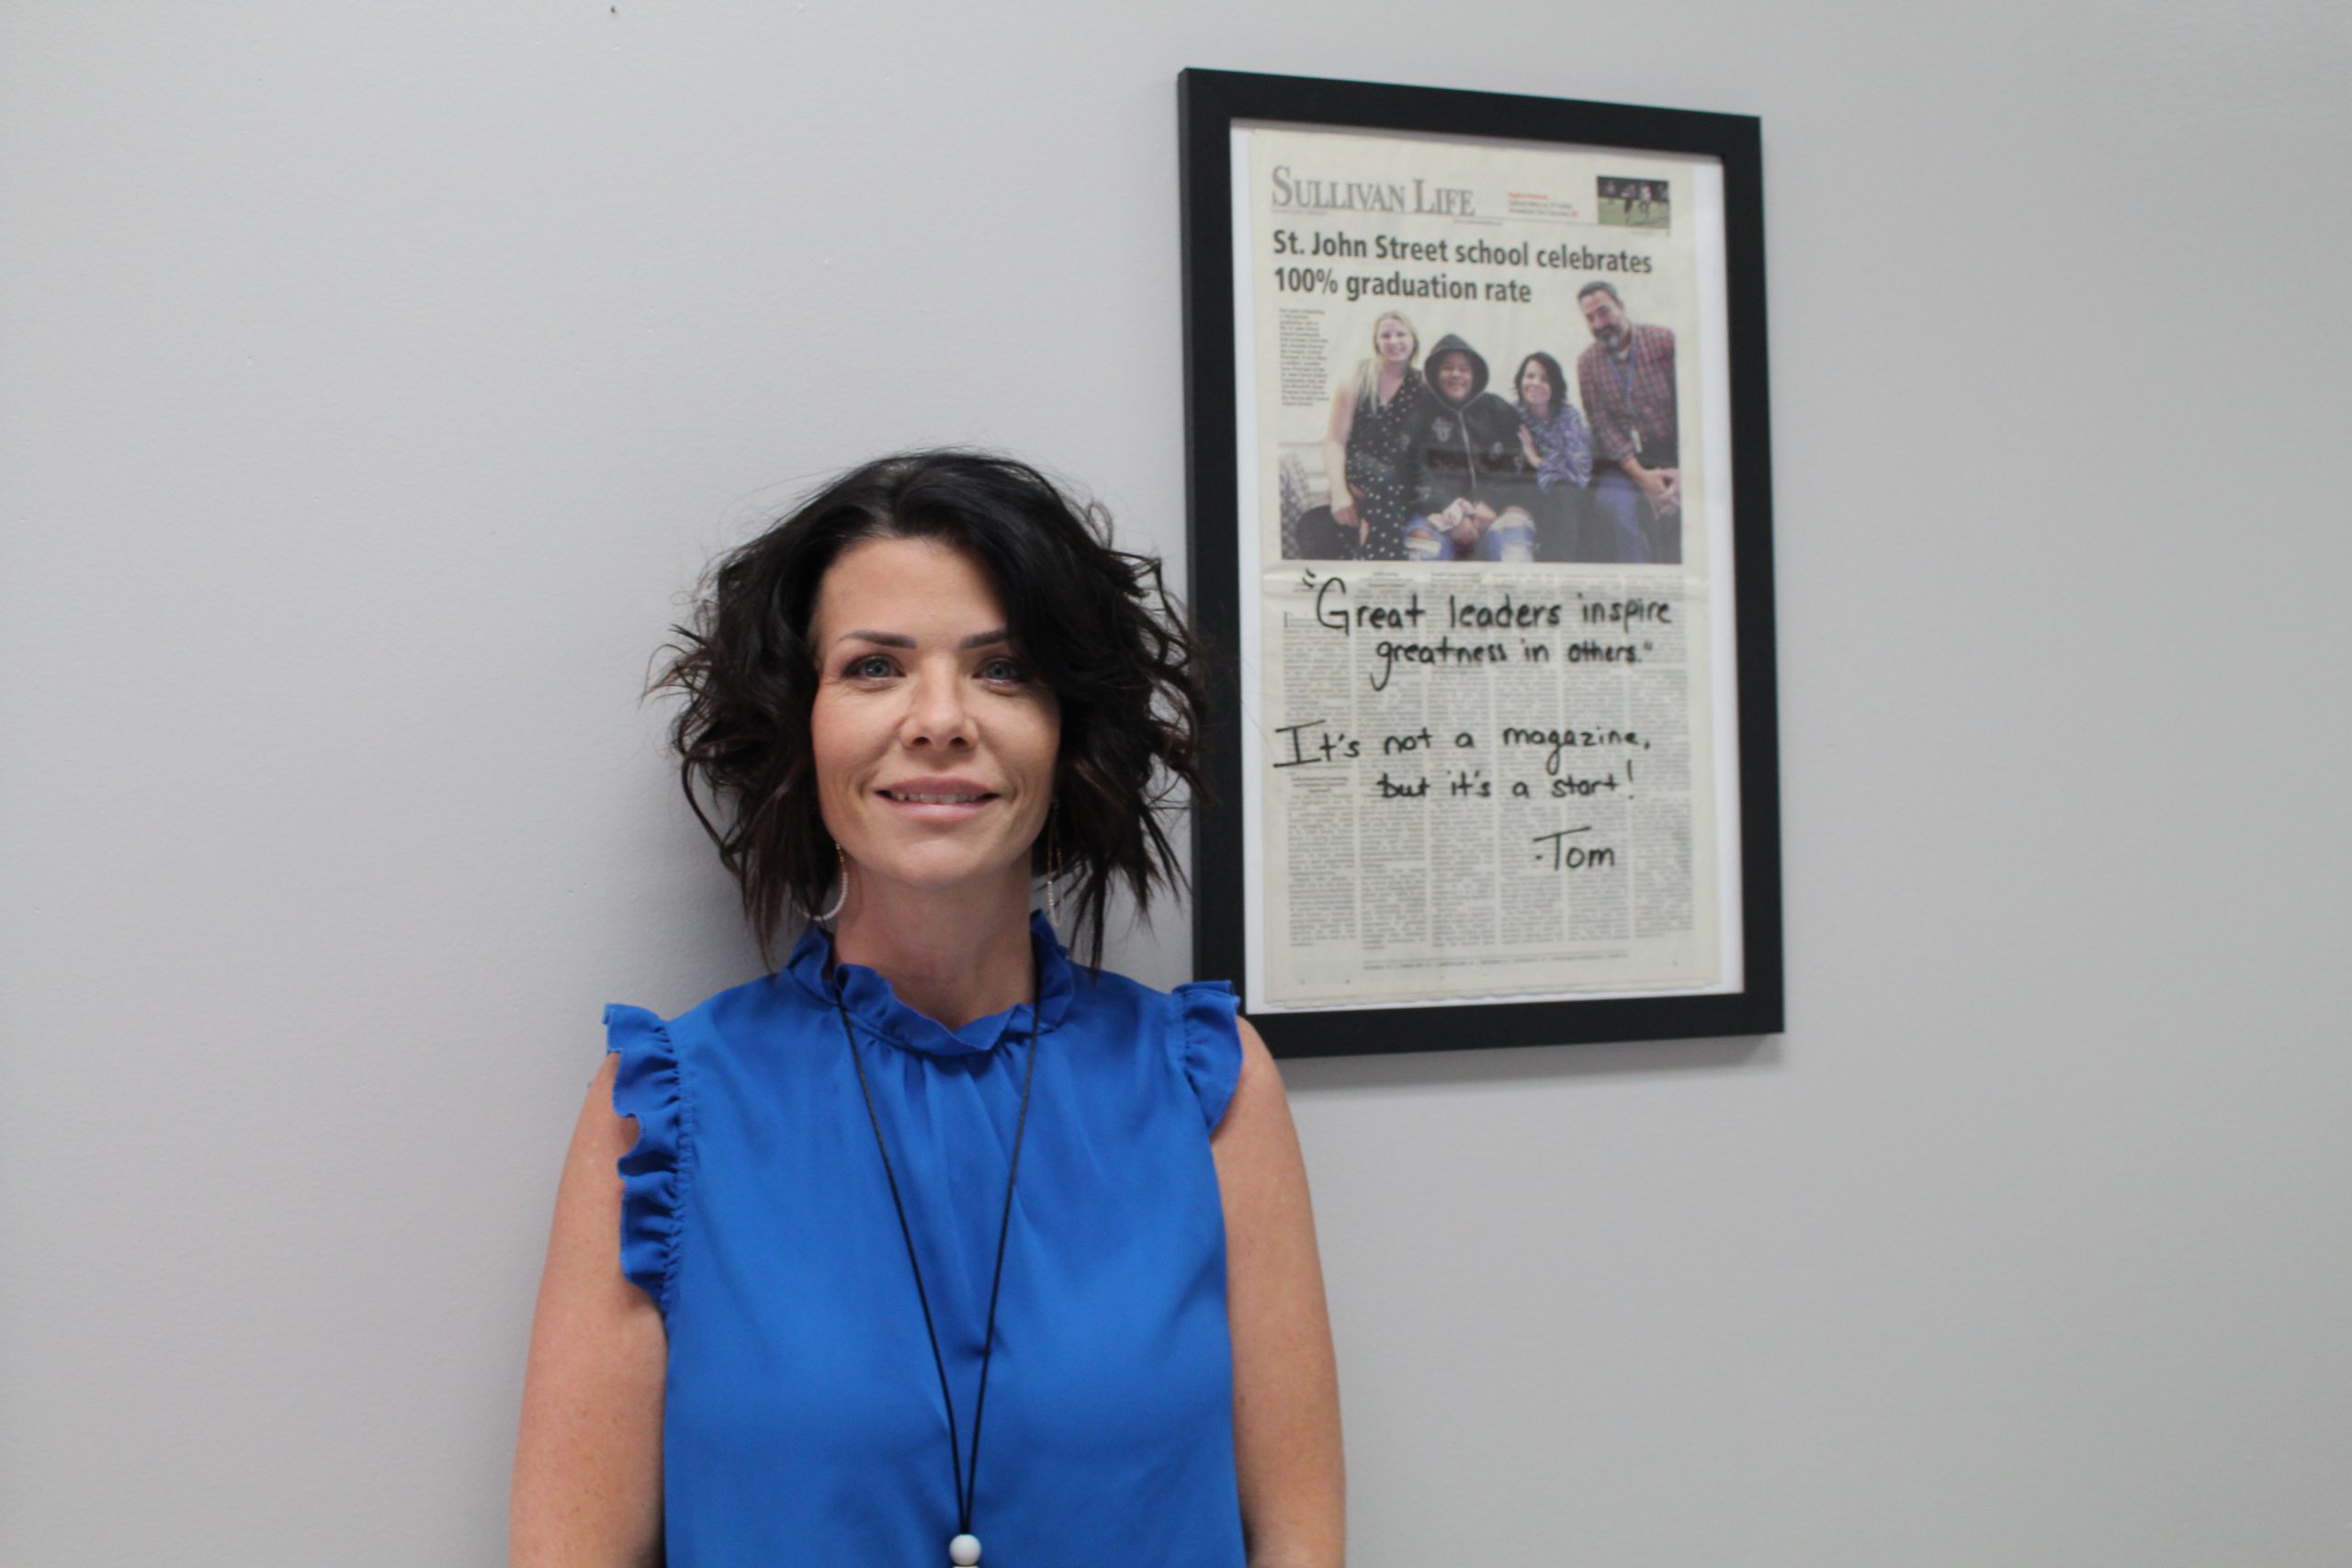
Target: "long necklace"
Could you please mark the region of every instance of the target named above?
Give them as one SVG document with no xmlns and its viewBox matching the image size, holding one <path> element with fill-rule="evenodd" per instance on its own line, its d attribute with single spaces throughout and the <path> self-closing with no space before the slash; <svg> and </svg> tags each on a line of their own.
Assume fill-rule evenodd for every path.
<svg viewBox="0 0 2352 1568">
<path fill-rule="evenodd" d="M 1038 1006 L 1042 999 L 1042 978 L 1035 982 L 1028 1035 L 1028 1053 L 994 1265 L 971 1439 L 971 1465 L 966 1470 L 952 1393 L 910 1225 L 863 1063 L 857 1034 L 851 1024 L 839 974 L 834 974 L 833 987 L 837 1009 L 866 1105 L 912 1272 L 947 1416 L 958 1513 L 958 1532 L 947 1545 L 952 1568 L 972 1568 L 980 1562 L 980 1543 L 972 1531 L 972 1510 L 977 1483 L 977 1461 L 1012 1199 L 1035 1065 Z"/>
</svg>

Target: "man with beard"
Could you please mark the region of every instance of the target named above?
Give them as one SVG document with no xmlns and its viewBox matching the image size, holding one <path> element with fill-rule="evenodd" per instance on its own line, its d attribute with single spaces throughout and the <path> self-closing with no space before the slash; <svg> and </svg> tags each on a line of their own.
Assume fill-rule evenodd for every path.
<svg viewBox="0 0 2352 1568">
<path fill-rule="evenodd" d="M 1673 333 L 1666 327 L 1631 322 L 1614 285 L 1597 278 L 1579 288 L 1577 300 L 1595 341 L 1577 358 L 1578 388 L 1596 446 L 1590 505 L 1619 560 L 1676 563 L 1681 559 L 1681 522 Z"/>
<path fill-rule="evenodd" d="M 1408 558 L 1420 561 L 1474 559 L 1525 563 L 1535 559 L 1536 529 L 1530 505 L 1534 489 L 1521 446 L 1522 420 L 1511 404 L 1486 390 L 1489 378 L 1487 363 L 1459 336 L 1449 334 L 1440 340 L 1425 361 L 1425 373 L 1431 394 L 1413 443 L 1420 459 L 1418 513 L 1404 529 Z"/>
</svg>

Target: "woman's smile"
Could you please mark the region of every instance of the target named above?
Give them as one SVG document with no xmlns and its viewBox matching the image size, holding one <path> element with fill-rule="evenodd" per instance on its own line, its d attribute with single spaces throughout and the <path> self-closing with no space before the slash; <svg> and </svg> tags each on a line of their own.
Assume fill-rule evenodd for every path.
<svg viewBox="0 0 2352 1568">
<path fill-rule="evenodd" d="M 1001 799 L 1000 794 L 960 778 L 920 778 L 881 787 L 877 792 L 894 805 L 928 820 L 960 820 L 978 814 L 978 808 Z"/>
</svg>

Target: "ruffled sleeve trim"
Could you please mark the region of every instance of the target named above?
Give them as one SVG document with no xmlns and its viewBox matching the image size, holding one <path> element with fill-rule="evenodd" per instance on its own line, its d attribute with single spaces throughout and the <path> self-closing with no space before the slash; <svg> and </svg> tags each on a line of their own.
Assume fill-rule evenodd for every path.
<svg viewBox="0 0 2352 1568">
<path fill-rule="evenodd" d="M 1237 1017 L 1238 1000 L 1228 982 L 1203 981 L 1182 985 L 1172 993 L 1181 1015 L 1184 1069 L 1200 1106 L 1205 1126 L 1212 1131 L 1221 1120 L 1235 1090 L 1242 1061 Z"/>
<path fill-rule="evenodd" d="M 624 1275 L 653 1299 L 666 1318 L 673 1305 L 688 1160 L 686 1107 L 678 1053 L 667 1025 L 657 1015 L 639 1008 L 611 1004 L 605 1012 L 608 1051 L 619 1055 L 613 1088 L 615 1112 L 637 1121 L 638 1140 L 616 1164 L 623 1181 L 619 1254 Z"/>
</svg>

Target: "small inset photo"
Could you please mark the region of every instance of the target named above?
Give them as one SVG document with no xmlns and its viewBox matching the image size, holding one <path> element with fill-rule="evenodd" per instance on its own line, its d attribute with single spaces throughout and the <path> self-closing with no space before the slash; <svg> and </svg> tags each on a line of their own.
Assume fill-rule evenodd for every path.
<svg viewBox="0 0 2352 1568">
<path fill-rule="evenodd" d="M 1670 228 L 1669 181 L 1658 179 L 1600 175 L 1597 177 L 1596 202 L 1599 223 L 1605 225 L 1664 229 Z"/>
</svg>

